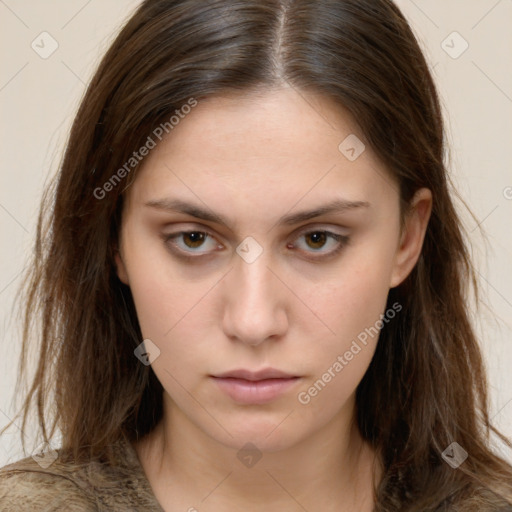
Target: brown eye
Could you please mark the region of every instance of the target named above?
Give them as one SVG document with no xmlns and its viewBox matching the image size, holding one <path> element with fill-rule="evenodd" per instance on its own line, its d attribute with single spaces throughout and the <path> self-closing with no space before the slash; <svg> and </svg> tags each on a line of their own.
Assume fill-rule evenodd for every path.
<svg viewBox="0 0 512 512">
<path fill-rule="evenodd" d="M 312 232 L 305 235 L 306 239 L 306 240 L 310 239 L 312 243 L 311 245 L 308 243 L 309 246 L 314 249 L 321 249 L 325 244 L 328 239 L 325 232 L 319 232 Z"/>
<path fill-rule="evenodd" d="M 204 242 L 204 241 L 208 235 L 203 232 L 182 232 L 184 242 L 187 247 L 194 248 L 200 247 Z"/>
<path fill-rule="evenodd" d="M 315 230 L 302 233 L 298 239 L 304 238 L 306 248 L 301 247 L 301 244 L 296 244 L 301 251 L 311 254 L 318 253 L 320 258 L 323 257 L 332 256 L 336 254 L 344 248 L 344 246 L 348 244 L 349 240 L 348 236 L 324 230 Z M 331 248 L 331 250 L 321 250 L 326 246 Z"/>
<path fill-rule="evenodd" d="M 168 235 L 164 235 L 164 242 L 168 245 L 175 247 L 179 251 L 190 254 L 196 253 L 199 255 L 205 254 L 218 247 L 218 245 L 213 237 L 209 233 L 200 231 L 180 231 L 182 232 L 173 233 Z M 206 245 L 206 249 L 203 251 L 194 250 L 201 248 Z M 208 242 L 210 240 L 210 248 L 208 251 Z"/>
</svg>

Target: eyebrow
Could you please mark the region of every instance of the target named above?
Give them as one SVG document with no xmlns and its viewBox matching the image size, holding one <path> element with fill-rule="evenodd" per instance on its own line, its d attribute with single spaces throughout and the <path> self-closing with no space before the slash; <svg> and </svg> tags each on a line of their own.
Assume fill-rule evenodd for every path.
<svg viewBox="0 0 512 512">
<path fill-rule="evenodd" d="M 351 201 L 344 199 L 336 199 L 328 203 L 316 207 L 312 209 L 284 215 L 278 220 L 278 224 L 290 226 L 324 215 L 334 213 L 339 213 L 360 208 L 369 208 L 371 203 L 364 201 Z M 165 211 L 187 214 L 196 218 L 217 223 L 222 225 L 231 229 L 229 220 L 217 213 L 196 204 L 190 203 L 180 199 L 165 198 L 146 202 L 145 206 Z"/>
</svg>

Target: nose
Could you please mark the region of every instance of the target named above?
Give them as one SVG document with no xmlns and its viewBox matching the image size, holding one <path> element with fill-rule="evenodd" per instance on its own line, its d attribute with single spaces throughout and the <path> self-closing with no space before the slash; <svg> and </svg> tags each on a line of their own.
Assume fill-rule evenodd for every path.
<svg viewBox="0 0 512 512">
<path fill-rule="evenodd" d="M 283 336 L 288 327 L 287 304 L 286 300 L 291 293 L 271 267 L 271 263 L 267 258 L 264 251 L 255 262 L 249 263 L 238 257 L 235 261 L 234 266 L 223 283 L 224 302 L 223 327 L 225 334 L 231 339 L 237 340 L 248 345 L 256 346 L 269 339 L 278 339 Z"/>
</svg>

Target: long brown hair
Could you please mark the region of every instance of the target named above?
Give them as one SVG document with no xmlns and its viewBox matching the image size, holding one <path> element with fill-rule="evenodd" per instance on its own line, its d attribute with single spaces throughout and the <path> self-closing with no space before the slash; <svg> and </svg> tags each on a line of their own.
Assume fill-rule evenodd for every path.
<svg viewBox="0 0 512 512">
<path fill-rule="evenodd" d="M 403 211 L 417 189 L 427 186 L 433 193 L 433 208 L 420 259 L 404 283 L 389 292 L 388 306 L 397 301 L 404 307 L 395 320 L 383 326 L 375 355 L 357 390 L 357 421 L 362 434 L 381 455 L 385 470 L 376 497 L 376 511 L 442 510 L 471 502 L 481 510 L 492 510 L 500 495 L 512 500 L 512 467 L 489 449 L 489 433 L 495 433 L 512 446 L 489 422 L 486 376 L 481 355 L 469 317 L 467 299 L 476 282 L 462 228 L 451 198 L 444 156 L 444 130 L 438 97 L 429 69 L 411 29 L 398 8 L 389 0 L 145 0 L 129 20 L 106 53 L 85 94 L 71 130 L 60 171 L 44 197 L 39 219 L 33 262 L 25 283 L 23 344 L 19 378 L 25 376 L 30 334 L 36 332 L 40 358 L 21 411 L 24 429 L 29 411 L 35 404 L 43 438 L 48 442 L 59 428 L 63 444 L 77 461 L 98 457 L 108 460 L 108 449 L 122 434 L 135 441 L 151 431 L 162 416 L 162 387 L 150 367 L 142 365 L 132 353 L 142 339 L 130 290 L 117 277 L 114 264 L 124 191 L 135 178 L 138 165 L 125 166 L 153 132 L 187 103 L 221 93 L 265 90 L 286 83 L 300 91 L 320 93 L 350 110 L 370 145 L 399 184 Z M 464 463 L 454 470 L 441 455 L 455 441 L 470 454 Z"/>
</svg>

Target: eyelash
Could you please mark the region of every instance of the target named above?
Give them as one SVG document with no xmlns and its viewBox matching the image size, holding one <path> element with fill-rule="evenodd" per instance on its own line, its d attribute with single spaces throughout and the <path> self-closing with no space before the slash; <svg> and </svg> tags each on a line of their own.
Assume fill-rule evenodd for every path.
<svg viewBox="0 0 512 512">
<path fill-rule="evenodd" d="M 215 239 L 209 232 L 200 230 L 190 230 L 188 231 L 181 231 L 169 234 L 162 235 L 163 240 L 167 246 L 173 246 L 175 247 L 170 247 L 173 252 L 177 252 L 179 257 L 188 260 L 196 260 L 201 257 L 210 255 L 212 253 L 204 253 L 197 256 L 191 256 L 192 252 L 177 248 L 177 244 L 171 241 L 182 236 L 199 233 L 207 236 L 203 240 L 204 243 L 208 238 Z M 337 243 L 337 247 L 329 252 L 324 253 L 320 256 L 314 256 L 310 259 L 318 260 L 330 258 L 336 255 L 348 244 L 350 240 L 348 236 L 326 230 L 317 229 L 303 232 L 298 235 L 297 238 L 320 233 L 326 235 L 326 237 L 335 240 Z M 313 254 L 320 252 L 318 251 L 313 251 Z"/>
</svg>

